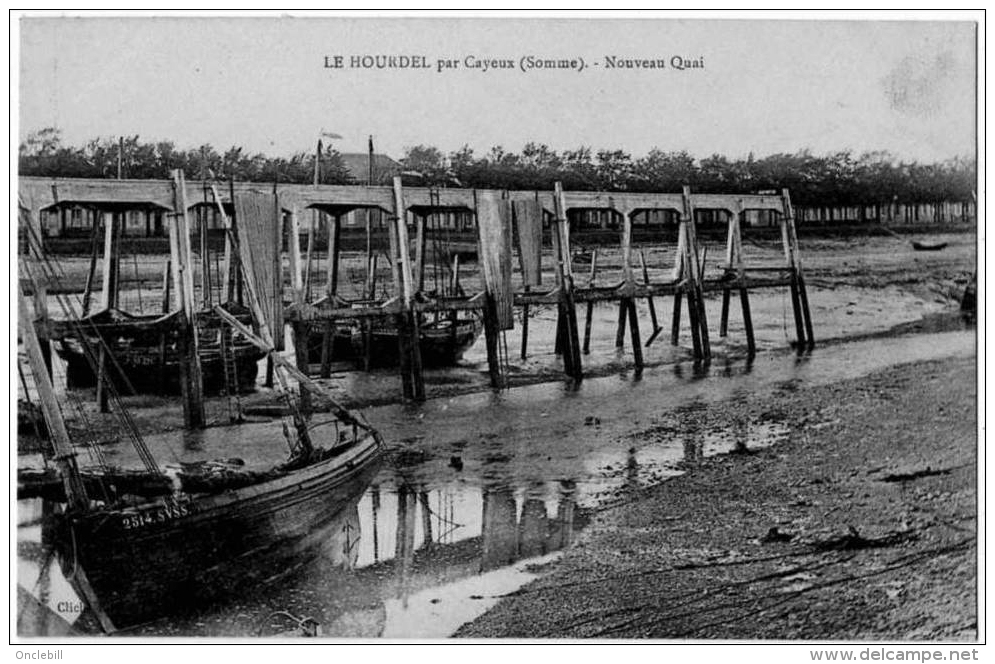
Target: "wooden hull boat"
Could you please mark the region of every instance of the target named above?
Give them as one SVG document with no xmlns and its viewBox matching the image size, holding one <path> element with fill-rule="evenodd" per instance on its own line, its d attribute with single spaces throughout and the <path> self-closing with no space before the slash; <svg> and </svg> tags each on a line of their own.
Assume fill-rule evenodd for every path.
<svg viewBox="0 0 995 664">
<path fill-rule="evenodd" d="M 309 537 L 356 503 L 380 467 L 383 447 L 379 435 L 371 431 L 348 445 L 327 452 L 325 457 L 304 467 L 290 470 L 275 469 L 268 480 L 232 489 L 217 484 L 210 493 L 186 493 L 166 496 L 125 508 L 88 511 L 82 514 L 66 514 L 55 540 L 64 571 L 80 595 L 87 598 L 91 610 L 99 606 L 105 631 L 143 623 L 280 577 L 281 573 L 299 565 L 301 553 L 315 548 Z"/>
<path fill-rule="evenodd" d="M 917 251 L 939 251 L 945 249 L 948 243 L 944 242 L 932 243 L 916 241 L 912 241 L 913 248 Z"/>
<path fill-rule="evenodd" d="M 420 327 L 420 352 L 423 367 L 443 367 L 455 365 L 475 342 L 482 331 L 482 323 L 478 317 L 457 320 L 454 325 L 452 321 L 443 319 L 433 322 L 424 322 Z M 374 328 L 368 334 L 357 328 L 352 329 L 352 343 L 354 355 L 358 358 L 363 358 L 366 354 L 366 345 L 368 341 L 372 345 L 369 354 L 371 360 L 371 366 L 380 368 L 398 366 L 399 362 L 399 348 L 397 331 L 394 329 Z"/>
<path fill-rule="evenodd" d="M 58 354 L 66 363 L 67 386 L 71 389 L 95 387 L 97 379 L 85 346 L 96 347 L 99 337 L 106 342 L 114 360 L 107 362 L 108 375 L 120 393 L 180 394 L 181 389 L 177 327 L 178 313 L 159 316 L 135 316 L 113 309 L 107 309 L 82 319 L 74 329 L 62 332 L 54 345 Z M 200 356 L 204 394 L 220 394 L 226 391 L 225 370 L 221 349 L 221 327 L 207 319 L 199 325 Z M 258 348 L 236 335 L 232 341 L 231 356 L 234 361 L 238 392 L 248 392 L 254 390 L 260 359 L 265 355 Z M 248 317 L 248 311 L 239 311 L 236 305 L 228 305 L 240 317 Z M 79 337 L 79 329 L 87 338 L 85 343 Z"/>
<path fill-rule="evenodd" d="M 420 327 L 420 348 L 423 366 L 429 368 L 447 367 L 457 364 L 464 354 L 476 341 L 484 328 L 479 317 L 459 318 L 455 323 L 447 319 L 425 322 Z M 372 367 L 385 368 L 397 366 L 399 362 L 399 350 L 397 330 L 391 326 L 373 324 L 373 329 L 366 334 L 360 325 L 336 325 L 333 335 L 333 360 L 364 363 L 367 339 L 371 341 L 370 359 Z M 308 338 L 308 361 L 312 364 L 320 364 L 324 333 L 314 327 Z"/>
</svg>

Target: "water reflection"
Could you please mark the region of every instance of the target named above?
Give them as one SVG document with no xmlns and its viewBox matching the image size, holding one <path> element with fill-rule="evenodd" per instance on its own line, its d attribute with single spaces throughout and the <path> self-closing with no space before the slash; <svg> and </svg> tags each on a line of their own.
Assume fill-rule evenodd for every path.
<svg viewBox="0 0 995 664">
<path fill-rule="evenodd" d="M 387 478 L 373 485 L 325 525 L 281 555 L 283 567 L 273 567 L 271 555 L 249 574 L 254 582 L 211 603 L 161 606 L 168 616 L 121 632 L 127 635 L 161 635 L 232 636 L 321 634 L 327 636 L 428 635 L 444 636 L 442 625 L 450 632 L 493 605 L 497 587 L 515 588 L 534 577 L 526 566 L 572 544 L 574 529 L 584 524 L 576 509 L 576 482 L 533 483 L 519 490 L 504 482 L 475 487 L 455 482 L 432 488 Z M 22 501 L 20 513 L 26 520 L 19 529 L 19 579 L 35 579 L 34 587 L 20 590 L 18 629 L 21 636 L 100 633 L 99 625 L 82 601 L 73 565 L 49 533 L 36 524 L 48 517 L 49 503 Z M 52 564 L 58 551 L 62 566 Z M 436 614 L 436 619 L 426 619 L 426 610 Z"/>
<path fill-rule="evenodd" d="M 752 416 L 720 430 L 708 426 L 707 410 L 719 399 L 748 399 L 760 388 L 789 397 L 796 387 L 867 373 L 881 365 L 935 355 L 939 347 L 947 354 L 973 353 L 973 337 L 953 345 L 944 340 L 911 338 L 901 344 L 872 342 L 823 349 L 805 360 L 772 355 L 751 375 L 749 365 L 731 375 L 717 364 L 708 379 L 696 381 L 689 364 L 682 380 L 673 381 L 668 367 L 637 387 L 616 377 L 586 380 L 578 393 L 540 386 L 501 393 L 434 400 L 412 412 L 386 406 L 375 413 L 399 453 L 350 508 L 312 535 L 307 556 L 295 554 L 293 565 L 267 569 L 259 584 L 215 604 L 199 604 L 128 632 L 140 635 L 250 636 L 300 633 L 302 621 L 309 617 L 325 636 L 446 636 L 537 575 L 536 570 L 570 545 L 587 518 L 585 507 L 616 491 L 636 491 L 715 453 L 768 446 L 787 433 L 776 414 Z M 21 501 L 18 510 L 18 633 L 27 636 L 99 631 L 51 551 L 42 526 L 54 512 L 40 501 Z M 236 453 L 251 468 L 272 466 L 272 441 L 278 422 L 206 429 L 195 441 L 203 450 L 183 457 L 220 458 Z M 146 443 L 168 451 L 166 435 L 148 436 Z"/>
</svg>

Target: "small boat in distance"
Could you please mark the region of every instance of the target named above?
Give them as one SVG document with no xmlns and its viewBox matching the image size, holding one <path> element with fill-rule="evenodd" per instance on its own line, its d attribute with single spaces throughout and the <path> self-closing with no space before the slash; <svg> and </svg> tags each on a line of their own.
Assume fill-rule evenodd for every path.
<svg viewBox="0 0 995 664">
<path fill-rule="evenodd" d="M 944 242 L 931 243 L 918 241 L 912 241 L 913 248 L 917 251 L 938 251 L 947 247 L 948 243 Z"/>
</svg>

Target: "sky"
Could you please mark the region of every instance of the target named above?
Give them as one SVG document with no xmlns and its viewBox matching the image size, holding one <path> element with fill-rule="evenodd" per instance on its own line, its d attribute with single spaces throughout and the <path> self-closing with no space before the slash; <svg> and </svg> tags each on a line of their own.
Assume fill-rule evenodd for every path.
<svg viewBox="0 0 995 664">
<path fill-rule="evenodd" d="M 699 158 L 719 153 L 732 158 L 808 149 L 815 152 L 887 150 L 904 159 L 934 161 L 975 153 L 976 26 L 970 22 L 619 19 L 291 18 L 20 18 L 19 135 L 50 125 L 61 129 L 64 141 L 76 145 L 92 138 L 138 135 L 144 140 L 171 140 L 185 149 L 207 143 L 222 151 L 233 145 L 275 156 L 310 150 L 322 132 L 341 135 L 332 144 L 343 152 L 362 152 L 373 134 L 377 151 L 399 158 L 407 147 L 426 143 L 450 152 L 468 144 L 479 156 L 495 145 L 517 153 L 528 142 L 544 143 L 557 150 L 582 147 L 623 149 L 638 157 L 653 149 L 686 150 Z M 407 55 L 425 59 L 428 69 L 370 69 L 348 66 L 353 55 Z M 527 57 L 584 61 L 583 69 L 520 69 Z M 663 61 L 664 68 L 610 68 L 610 59 Z M 513 69 L 469 67 L 480 60 L 508 61 Z M 344 68 L 325 68 L 325 57 L 343 56 Z M 674 69 L 673 57 L 704 66 Z M 439 59 L 459 64 L 437 72 Z"/>
</svg>

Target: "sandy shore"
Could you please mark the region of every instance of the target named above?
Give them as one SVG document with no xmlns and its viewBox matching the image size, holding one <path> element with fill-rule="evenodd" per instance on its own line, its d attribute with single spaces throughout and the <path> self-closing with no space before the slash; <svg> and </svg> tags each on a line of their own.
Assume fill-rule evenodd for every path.
<svg viewBox="0 0 995 664">
<path fill-rule="evenodd" d="M 721 428 L 762 411 L 778 411 L 793 433 L 773 448 L 704 459 L 684 475 L 629 495 L 620 505 L 601 510 L 578 543 L 536 581 L 500 601 L 496 607 L 456 633 L 465 637 L 575 637 L 698 639 L 928 640 L 976 638 L 976 367 L 973 358 L 902 365 L 864 378 L 811 387 L 783 385 L 765 394 L 735 398 L 715 407 L 673 413 L 667 426 Z"/>
</svg>

